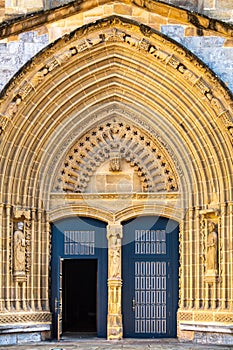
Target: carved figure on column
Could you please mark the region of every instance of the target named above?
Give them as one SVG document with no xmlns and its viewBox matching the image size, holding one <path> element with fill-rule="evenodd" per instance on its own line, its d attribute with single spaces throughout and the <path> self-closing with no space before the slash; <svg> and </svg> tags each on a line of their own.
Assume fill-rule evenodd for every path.
<svg viewBox="0 0 233 350">
<path fill-rule="evenodd" d="M 112 224 L 107 227 L 108 248 L 109 248 L 108 258 L 109 262 L 108 281 L 108 315 L 107 336 L 109 340 L 118 339 L 122 339 L 122 324 L 121 301 L 121 290 L 122 286 L 121 273 L 121 249 L 122 229 L 122 225 L 118 224 Z"/>
<path fill-rule="evenodd" d="M 122 235 L 121 229 L 118 233 L 118 229 L 114 227 L 114 229 L 110 230 L 109 237 L 109 278 L 114 278 L 121 279 L 121 233 Z"/>
<path fill-rule="evenodd" d="M 26 274 L 25 268 L 26 260 L 26 246 L 25 237 L 23 229 L 24 227 L 24 223 L 22 222 L 18 222 L 17 227 L 14 233 L 13 244 L 13 271 L 14 279 L 17 281 L 21 282 L 25 280 Z"/>
<path fill-rule="evenodd" d="M 218 267 L 217 264 L 217 252 L 218 254 L 217 248 L 218 236 L 216 230 L 216 226 L 214 222 L 209 222 L 208 225 L 207 247 L 207 257 L 206 261 L 207 267 L 207 272 L 211 271 L 216 272 Z"/>
<path fill-rule="evenodd" d="M 121 264 L 120 259 L 121 256 L 120 251 L 120 247 L 116 247 L 115 249 L 111 249 L 110 252 L 110 257 L 111 255 L 110 262 L 110 274 L 112 278 L 115 278 L 120 279 L 121 277 L 120 268 Z"/>
</svg>

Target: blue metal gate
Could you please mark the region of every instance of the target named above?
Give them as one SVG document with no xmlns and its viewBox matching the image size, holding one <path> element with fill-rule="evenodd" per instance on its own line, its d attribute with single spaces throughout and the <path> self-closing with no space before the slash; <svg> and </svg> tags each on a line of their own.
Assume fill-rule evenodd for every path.
<svg viewBox="0 0 233 350">
<path fill-rule="evenodd" d="M 176 314 L 178 303 L 178 234 L 179 230 L 177 222 L 161 217 L 141 217 L 128 221 L 124 225 L 123 248 L 122 252 L 123 256 L 123 321 L 124 337 L 152 338 L 161 337 L 176 337 Z"/>
<path fill-rule="evenodd" d="M 107 249 L 106 228 L 106 224 L 97 220 L 89 218 L 76 218 L 69 218 L 55 222 L 52 226 L 52 249 L 51 272 L 51 282 L 52 286 L 51 291 L 51 307 L 53 314 L 53 329 L 54 337 L 59 338 L 62 331 L 62 316 L 63 312 L 62 307 L 62 296 L 64 291 L 62 291 L 62 281 L 63 273 L 62 271 L 63 261 L 69 259 L 92 259 L 97 261 L 97 296 L 96 300 L 97 322 L 97 335 L 100 337 L 106 337 L 107 304 Z M 74 305 L 78 302 L 85 302 L 85 300 L 79 300 L 73 300 Z M 72 276 L 73 279 L 76 279 L 78 284 L 77 276 Z M 87 280 L 90 276 L 86 276 Z M 81 284 L 79 288 L 83 288 Z"/>
</svg>

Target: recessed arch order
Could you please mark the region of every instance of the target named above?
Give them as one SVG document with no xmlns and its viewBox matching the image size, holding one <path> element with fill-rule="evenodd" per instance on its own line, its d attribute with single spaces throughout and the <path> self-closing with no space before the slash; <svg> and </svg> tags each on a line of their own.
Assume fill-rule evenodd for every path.
<svg viewBox="0 0 233 350">
<path fill-rule="evenodd" d="M 186 50 L 150 28 L 119 17 L 110 17 L 83 27 L 62 38 L 37 55 L 10 83 L 2 96 L 1 103 L 2 124 L 1 145 L 1 168 L 4 175 L 1 179 L 1 201 L 29 207 L 43 206 L 48 209 L 49 196 L 58 166 L 76 140 L 88 131 L 92 124 L 97 125 L 100 121 L 118 115 L 150 132 L 167 152 L 174 164 L 179 177 L 179 189 L 186 206 L 197 205 L 212 201 L 214 196 L 220 202 L 231 199 L 232 178 L 225 175 L 232 173 L 232 162 L 229 156 L 232 149 L 232 140 L 229 130 L 232 126 L 231 97 L 211 71 Z"/>
</svg>

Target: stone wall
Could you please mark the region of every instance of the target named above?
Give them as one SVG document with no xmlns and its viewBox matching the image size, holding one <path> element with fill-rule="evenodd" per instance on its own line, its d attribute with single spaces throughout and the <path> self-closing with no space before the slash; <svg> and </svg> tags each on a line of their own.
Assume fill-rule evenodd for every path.
<svg viewBox="0 0 233 350">
<path fill-rule="evenodd" d="M 202 0 L 203 2 L 203 6 L 201 6 L 201 9 L 202 13 L 214 18 L 216 18 L 229 22 L 233 22 L 233 5 L 232 1 L 228 0 L 217 0 L 219 1 L 213 0 Z"/>
<path fill-rule="evenodd" d="M 3 7 L 5 4 L 5 15 L 8 19 L 8 17 L 17 16 L 23 14 L 30 13 L 35 11 L 42 10 L 44 7 L 43 0 L 5 0 L 3 1 Z"/>
<path fill-rule="evenodd" d="M 233 93 L 233 64 L 232 60 L 233 56 L 233 41 L 227 40 L 223 37 L 215 36 L 197 36 L 189 35 L 189 32 L 185 30 L 184 26 L 180 25 L 166 25 L 161 28 L 162 33 L 175 40 L 181 44 L 188 49 L 204 62 L 208 67 L 214 71 Z"/>
<path fill-rule="evenodd" d="M 9 41 L 4 40 L 0 42 L 0 89 L 2 89 L 5 85 L 22 66 L 44 47 L 48 45 L 49 41 L 48 38 L 48 34 L 42 32 L 36 31 L 29 32 L 23 33 L 16 37 L 12 37 Z"/>
<path fill-rule="evenodd" d="M 204 14 L 214 18 L 229 22 L 233 22 L 233 5 L 232 1 L 228 0 L 167 0 L 163 0 L 163 2 L 179 7 Z M 30 13 L 34 11 L 51 9 L 68 3 L 74 1 L 72 0 L 11 0 L 0 0 L 0 20 L 7 16 L 5 18 L 16 16 L 20 14 Z M 144 2 L 141 0 L 135 0 L 134 2 L 141 5 Z"/>
<path fill-rule="evenodd" d="M 172 4 L 172 5 L 180 7 L 185 8 L 191 11 L 195 11 L 206 15 L 215 18 L 219 19 L 224 21 L 231 22 L 233 21 L 233 5 L 232 1 L 228 0 L 173 0 L 162 0 L 166 3 Z"/>
</svg>

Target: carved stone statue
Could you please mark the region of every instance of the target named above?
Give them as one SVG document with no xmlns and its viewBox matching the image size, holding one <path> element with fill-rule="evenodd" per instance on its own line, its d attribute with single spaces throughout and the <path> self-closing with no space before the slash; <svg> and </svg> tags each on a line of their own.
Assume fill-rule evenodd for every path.
<svg viewBox="0 0 233 350">
<path fill-rule="evenodd" d="M 121 258 L 120 251 L 120 247 L 116 247 L 115 249 L 111 249 L 110 254 L 110 269 L 109 273 L 112 278 L 116 278 L 120 279 L 121 277 L 120 269 L 121 265 L 120 258 Z"/>
<path fill-rule="evenodd" d="M 17 228 L 14 233 L 13 246 L 13 253 L 14 251 L 13 260 L 13 272 L 15 279 L 16 280 L 20 281 L 24 279 L 25 277 L 26 252 L 26 247 L 25 238 L 23 230 L 24 225 L 23 222 L 18 222 L 17 227 Z"/>
<path fill-rule="evenodd" d="M 212 271 L 217 271 L 217 244 L 218 236 L 216 231 L 216 227 L 215 223 L 209 221 L 208 226 L 207 246 L 207 260 L 206 258 L 207 266 L 207 272 L 211 270 Z"/>
</svg>

